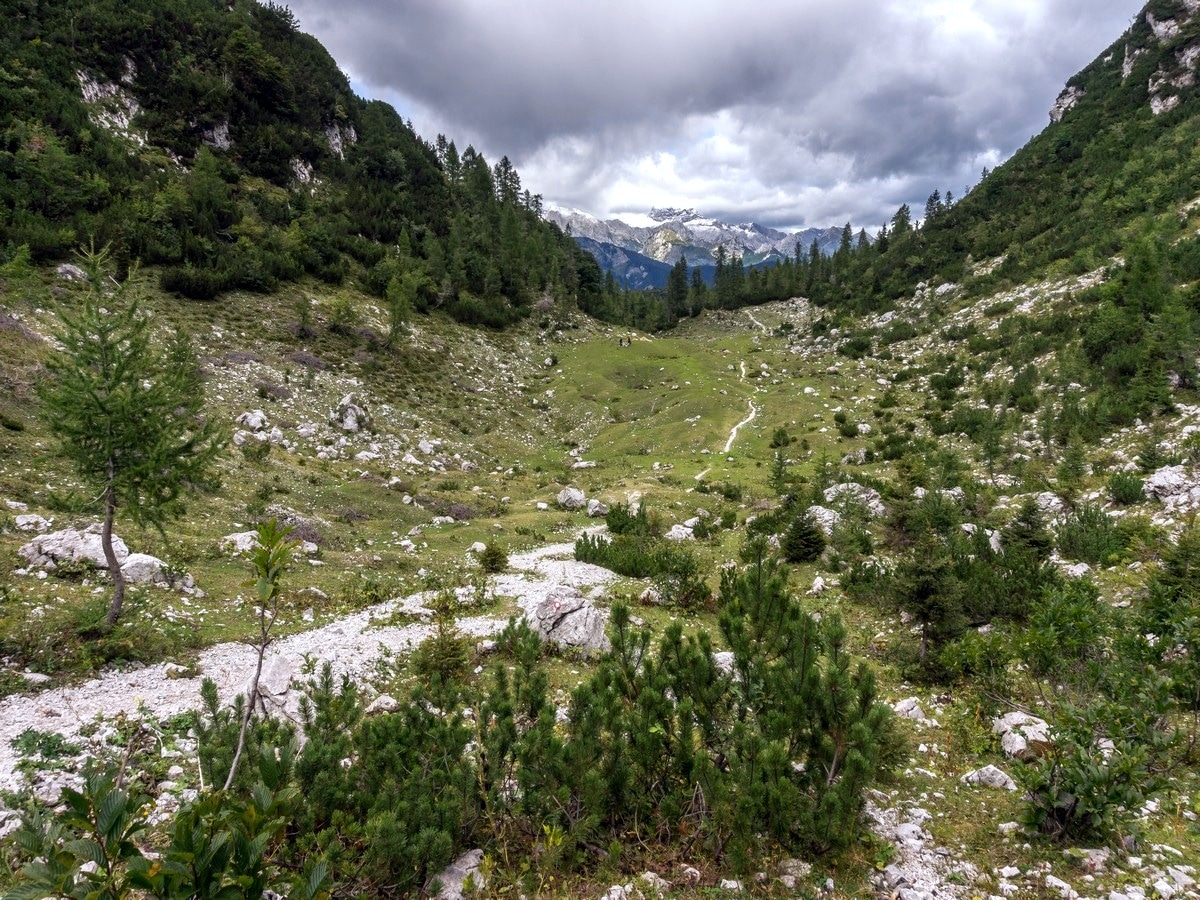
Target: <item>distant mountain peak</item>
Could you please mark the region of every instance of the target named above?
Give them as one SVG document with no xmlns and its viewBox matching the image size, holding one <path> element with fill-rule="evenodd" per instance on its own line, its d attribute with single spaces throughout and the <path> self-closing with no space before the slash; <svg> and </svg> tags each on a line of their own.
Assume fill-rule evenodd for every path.
<svg viewBox="0 0 1200 900">
<path fill-rule="evenodd" d="M 697 209 L 691 208 L 656 207 L 651 209 L 648 215 L 652 219 L 659 222 L 678 221 L 687 221 L 698 217 Z"/>
</svg>

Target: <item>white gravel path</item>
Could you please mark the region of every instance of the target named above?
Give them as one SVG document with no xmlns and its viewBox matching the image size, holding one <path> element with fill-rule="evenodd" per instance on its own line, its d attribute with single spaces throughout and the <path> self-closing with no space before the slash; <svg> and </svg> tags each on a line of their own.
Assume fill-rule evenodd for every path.
<svg viewBox="0 0 1200 900">
<path fill-rule="evenodd" d="M 247 644 L 225 642 L 200 653 L 198 677 L 168 678 L 168 663 L 106 675 L 79 685 L 28 695 L 12 695 L 0 701 L 0 791 L 21 791 L 27 784 L 24 774 L 14 771 L 19 758 L 10 743 L 28 728 L 74 737 L 98 716 L 133 715 L 164 717 L 198 707 L 202 677 L 213 678 L 225 700 L 245 689 L 254 668 L 255 650 Z M 399 606 L 419 604 L 421 595 L 382 603 L 314 629 L 280 639 L 268 650 L 268 661 L 275 656 L 289 656 L 297 669 L 304 656 L 319 663 L 329 660 L 338 674 L 346 673 L 358 680 L 368 679 L 385 650 L 401 654 L 415 647 L 431 630 L 431 625 L 371 626 L 372 619 L 383 619 Z M 523 610 L 537 604 L 557 585 L 568 584 L 586 592 L 613 581 L 613 572 L 573 560 L 573 544 L 562 543 L 510 557 L 510 573 L 497 576 L 491 582 L 497 596 L 516 597 Z M 468 636 L 487 636 L 503 628 L 508 618 L 483 616 L 460 619 L 457 626 Z"/>
<path fill-rule="evenodd" d="M 742 427 L 750 422 L 756 417 L 758 410 L 752 399 L 749 403 L 749 412 L 748 416 L 736 424 L 731 431 L 727 441 L 722 452 L 729 453 L 733 445 L 739 431 Z"/>
</svg>

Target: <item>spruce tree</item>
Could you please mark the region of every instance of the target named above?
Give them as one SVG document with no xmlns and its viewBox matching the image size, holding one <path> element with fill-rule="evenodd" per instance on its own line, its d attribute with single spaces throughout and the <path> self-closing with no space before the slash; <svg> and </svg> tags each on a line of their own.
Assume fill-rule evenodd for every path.
<svg viewBox="0 0 1200 900">
<path fill-rule="evenodd" d="M 62 328 L 57 337 L 63 350 L 48 362 L 50 376 L 39 387 L 50 429 L 61 440 L 63 452 L 83 479 L 95 489 L 103 513 L 102 546 L 114 589 L 105 625 L 110 628 L 120 616 L 127 586 L 113 547 L 113 527 L 119 509 L 133 522 L 161 527 L 170 517 L 179 513 L 184 492 L 207 481 L 211 464 L 224 446 L 223 438 L 214 424 L 201 418 L 205 392 L 190 342 L 177 332 L 164 347 L 153 343 L 150 320 L 142 315 L 135 300 L 127 299 L 127 281 L 110 296 L 104 294 L 107 249 L 80 254 L 89 284 L 81 309 L 62 315 Z"/>
<path fill-rule="evenodd" d="M 826 547 L 825 535 L 807 511 L 795 518 L 783 537 L 782 548 L 785 559 L 789 562 L 796 563 L 810 562 L 817 559 Z"/>
</svg>

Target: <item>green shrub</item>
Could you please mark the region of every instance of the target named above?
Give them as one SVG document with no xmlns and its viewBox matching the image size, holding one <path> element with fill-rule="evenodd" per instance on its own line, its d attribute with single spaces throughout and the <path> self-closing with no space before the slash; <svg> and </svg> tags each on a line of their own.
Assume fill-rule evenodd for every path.
<svg viewBox="0 0 1200 900">
<path fill-rule="evenodd" d="M 604 518 L 608 531 L 613 535 L 649 535 L 651 531 L 651 525 L 646 506 L 641 504 L 635 512 L 631 511 L 631 506 L 622 504 L 612 506 Z"/>
<path fill-rule="evenodd" d="M 494 541 L 489 541 L 485 546 L 484 551 L 479 554 L 478 561 L 481 568 L 485 573 L 492 574 L 501 573 L 507 569 L 509 563 L 507 551 L 500 545 Z"/>
<path fill-rule="evenodd" d="M 1116 472 L 1108 479 L 1108 491 L 1113 502 L 1123 505 L 1128 505 L 1144 502 L 1146 498 L 1144 492 L 1144 480 L 1134 474 L 1125 472 Z"/>
<path fill-rule="evenodd" d="M 1110 565 L 1116 562 L 1127 546 L 1127 538 L 1117 525 L 1101 508 L 1090 505 L 1081 505 L 1071 517 L 1060 526 L 1058 536 L 1058 549 L 1065 557 L 1083 561 L 1095 565 Z"/>
<path fill-rule="evenodd" d="M 780 547 L 787 562 L 804 563 L 816 560 L 824 552 L 826 545 L 825 535 L 809 513 L 805 512 L 795 518 L 783 536 Z"/>
</svg>

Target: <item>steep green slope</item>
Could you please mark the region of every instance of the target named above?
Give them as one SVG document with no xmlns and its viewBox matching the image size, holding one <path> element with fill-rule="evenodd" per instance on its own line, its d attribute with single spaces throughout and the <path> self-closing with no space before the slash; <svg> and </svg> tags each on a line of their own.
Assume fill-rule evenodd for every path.
<svg viewBox="0 0 1200 900">
<path fill-rule="evenodd" d="M 386 104 L 360 100 L 317 40 L 298 32 L 291 12 L 279 5 L 205 0 L 102 2 L 80 5 L 5 0 L 0 11 L 8 25 L 0 37 L 0 247 L 7 258 L 25 244 L 36 260 L 62 259 L 82 242 L 112 243 L 118 259 L 163 266 L 162 285 L 183 295 L 206 300 L 232 287 L 265 292 L 308 273 L 334 285 L 356 275 L 379 297 L 389 295 L 398 312 L 442 306 L 463 320 L 503 326 L 546 292 L 567 296 L 599 285 L 596 263 L 538 217 L 540 198 L 529 193 L 506 158 L 493 167 L 471 147 L 462 152 L 440 136 L 435 146 L 424 141 Z"/>
</svg>

